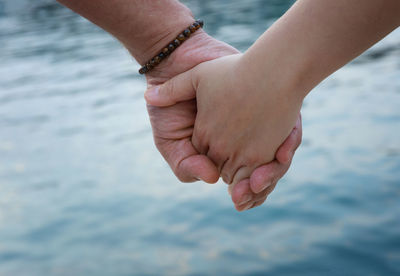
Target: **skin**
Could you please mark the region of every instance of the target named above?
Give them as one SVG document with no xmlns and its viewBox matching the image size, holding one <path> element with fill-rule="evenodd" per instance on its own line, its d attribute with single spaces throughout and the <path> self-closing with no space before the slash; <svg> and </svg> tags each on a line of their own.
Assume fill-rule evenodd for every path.
<svg viewBox="0 0 400 276">
<path fill-rule="evenodd" d="M 246 190 L 246 178 L 250 177 L 250 187 L 255 186 L 251 172 L 259 165 L 273 160 L 280 143 L 285 139 L 295 125 L 304 97 L 325 78 L 370 47 L 400 25 L 400 0 L 381 0 L 335 0 L 325 1 L 299 0 L 269 29 L 262 35 L 246 53 L 221 58 L 203 63 L 161 85 L 147 90 L 145 97 L 149 105 L 165 107 L 196 98 L 198 111 L 194 126 L 192 143 L 198 151 L 208 156 L 217 166 L 226 182 L 233 183 L 236 190 Z M 261 203 L 264 198 L 260 192 L 253 199 L 253 204 Z M 275 183 L 271 183 L 266 190 L 273 189 Z M 224 103 L 222 107 L 214 103 Z M 249 204 L 242 208 L 249 208 Z"/>
<path fill-rule="evenodd" d="M 148 105 L 149 114 L 153 129 L 155 144 L 179 179 L 184 182 L 188 182 L 195 181 L 197 177 L 212 182 L 217 180 L 219 176 L 219 172 L 215 173 L 216 179 L 204 179 L 204 173 L 201 177 L 197 170 L 202 167 L 194 165 L 197 160 L 194 159 L 190 160 L 190 156 L 205 158 L 205 155 L 200 155 L 191 142 L 197 110 L 197 104 L 194 98 L 189 100 L 165 107 L 160 107 Z M 267 164 L 262 164 L 253 171 L 251 181 L 247 178 L 238 187 L 231 190 L 231 196 L 237 210 L 241 211 L 248 209 L 265 200 L 270 191 L 266 194 L 267 187 L 277 183 L 279 179 L 283 177 L 288 170 L 295 151 L 300 144 L 302 135 L 301 124 L 300 120 L 287 139 L 280 147 L 276 155 L 277 158 Z M 169 66 L 169 61 L 173 64 L 181 66 L 188 62 L 182 72 L 186 71 L 194 65 L 223 56 L 230 55 L 238 52 L 225 44 L 212 38 L 204 33 L 199 33 L 197 39 L 190 39 L 177 49 L 164 66 Z M 163 83 L 165 80 L 157 80 L 153 81 L 151 73 L 147 77 L 152 85 Z M 167 71 L 173 78 L 175 72 Z"/>
<path fill-rule="evenodd" d="M 59 0 L 59 2 L 85 17 L 117 38 L 141 65 L 153 56 L 182 30 L 195 21 L 189 9 L 177 1 L 172 0 L 158 1 L 136 0 Z M 213 184 L 218 180 L 220 173 L 214 163 L 205 155 L 199 153 L 192 144 L 191 139 L 193 132 L 193 126 L 197 111 L 195 99 L 166 107 L 147 106 L 152 125 L 155 143 L 158 149 L 179 179 L 184 182 L 191 182 L 200 179 Z M 209 36 L 204 31 L 199 30 L 187 41 L 157 67 L 146 75 L 148 87 L 152 87 L 163 83 L 173 77 L 190 69 L 203 62 L 238 53 L 236 49 Z M 294 153 L 301 141 L 301 123 L 295 129 L 278 151 L 274 161 L 254 169 L 251 179 L 247 179 L 239 186 L 231 191 L 233 201 L 238 210 L 243 210 L 260 204 L 266 197 L 267 186 L 272 187 L 287 171 Z"/>
<path fill-rule="evenodd" d="M 300 111 L 301 104 L 294 107 L 291 102 L 282 97 L 284 88 L 290 91 L 291 87 L 277 87 L 271 77 L 269 89 L 260 88 L 256 85 L 250 85 L 242 74 L 242 69 L 237 65 L 243 57 L 242 53 L 216 59 L 203 63 L 157 88 L 149 90 L 146 94 L 147 103 L 158 106 L 167 106 L 185 103 L 195 98 L 197 99 L 197 116 L 193 120 L 194 126 L 192 142 L 195 148 L 201 153 L 206 155 L 216 163 L 225 182 L 232 183 L 233 187 L 242 180 L 250 177 L 251 173 L 262 164 L 275 160 L 275 154 L 281 144 L 291 132 L 295 125 Z M 281 117 L 278 121 L 275 115 L 277 109 L 281 110 Z M 225 103 L 221 107 L 219 103 Z M 275 70 L 271 65 L 271 70 Z"/>
</svg>

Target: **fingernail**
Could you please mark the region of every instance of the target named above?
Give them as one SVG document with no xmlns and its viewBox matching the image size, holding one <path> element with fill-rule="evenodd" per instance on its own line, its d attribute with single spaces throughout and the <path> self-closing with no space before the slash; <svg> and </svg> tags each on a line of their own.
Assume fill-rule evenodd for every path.
<svg viewBox="0 0 400 276">
<path fill-rule="evenodd" d="M 159 86 L 155 86 L 151 88 L 146 91 L 145 95 L 144 95 L 147 102 L 152 102 L 152 101 L 157 99 L 159 96 Z"/>
<path fill-rule="evenodd" d="M 238 207 L 241 213 L 242 212 L 248 210 L 252 208 L 254 204 L 255 203 L 251 202 L 249 203 L 243 207 Z"/>
<path fill-rule="evenodd" d="M 248 204 L 243 210 L 244 211 L 251 209 L 253 207 L 254 203 L 250 203 L 252 204 Z"/>
<path fill-rule="evenodd" d="M 242 205 L 248 202 L 252 199 L 252 195 L 248 194 L 245 195 L 245 197 L 244 195 L 242 201 L 237 205 Z"/>
<path fill-rule="evenodd" d="M 196 175 L 192 176 L 197 180 L 195 181 L 200 181 L 207 182 L 200 176 Z"/>
<path fill-rule="evenodd" d="M 263 184 L 262 189 L 258 192 L 261 192 L 265 190 L 267 188 L 272 184 L 272 181 L 268 182 L 267 182 Z"/>
</svg>

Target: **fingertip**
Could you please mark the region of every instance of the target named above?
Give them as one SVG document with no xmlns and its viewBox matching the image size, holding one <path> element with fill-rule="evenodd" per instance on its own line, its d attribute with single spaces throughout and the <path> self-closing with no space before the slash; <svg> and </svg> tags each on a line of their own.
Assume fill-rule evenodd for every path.
<svg viewBox="0 0 400 276">
<path fill-rule="evenodd" d="M 201 166 L 199 163 L 198 178 L 205 182 L 209 184 L 215 184 L 219 179 L 220 175 L 218 169 L 215 165 L 207 156 L 203 155 L 199 155 L 202 160 L 201 162 L 202 164 Z"/>
<path fill-rule="evenodd" d="M 249 201 L 252 197 L 252 193 L 250 189 L 250 181 L 247 177 L 247 179 L 242 180 L 239 182 L 232 188 L 231 195 L 232 200 L 235 205 L 240 205 L 245 203 Z"/>
<path fill-rule="evenodd" d="M 239 212 L 247 211 L 248 210 L 252 208 L 253 208 L 255 203 L 253 202 L 249 202 L 241 205 L 235 205 L 235 209 Z"/>
<path fill-rule="evenodd" d="M 210 172 L 205 173 L 199 177 L 199 179 L 209 184 L 213 184 L 217 183 L 219 179 L 219 175 L 218 170 L 216 170 L 213 172 L 208 171 Z"/>
<path fill-rule="evenodd" d="M 273 162 L 263 165 L 254 170 L 250 177 L 250 183 L 249 185 L 252 192 L 256 194 L 260 193 L 270 186 L 274 180 L 275 177 L 281 174 L 283 165 L 279 164 L 275 161 L 271 161 Z"/>
<path fill-rule="evenodd" d="M 301 115 L 300 113 L 297 120 L 295 126 L 289 135 L 281 145 L 278 149 L 275 156 L 278 161 L 282 164 L 290 164 L 297 148 L 298 148 L 301 143 L 302 137 L 302 120 Z"/>
<path fill-rule="evenodd" d="M 253 207 L 257 207 L 261 205 L 267 200 L 268 196 L 269 195 L 265 196 L 264 198 L 257 201 L 255 203 Z"/>
<path fill-rule="evenodd" d="M 297 148 L 299 143 L 298 142 L 298 138 L 299 134 L 301 135 L 299 132 L 297 127 L 295 127 L 287 138 L 283 143 L 278 149 L 276 153 L 275 158 L 282 164 L 289 164 L 291 161 L 295 151 Z"/>
<path fill-rule="evenodd" d="M 295 127 L 299 129 L 303 128 L 302 127 L 302 116 L 300 112 L 298 118 L 296 122 L 296 126 Z"/>
<path fill-rule="evenodd" d="M 213 184 L 217 182 L 219 178 L 219 171 L 215 165 L 207 156 L 203 155 L 192 155 L 181 162 L 177 170 L 177 174 L 183 175 L 206 182 L 206 183 Z"/>
</svg>

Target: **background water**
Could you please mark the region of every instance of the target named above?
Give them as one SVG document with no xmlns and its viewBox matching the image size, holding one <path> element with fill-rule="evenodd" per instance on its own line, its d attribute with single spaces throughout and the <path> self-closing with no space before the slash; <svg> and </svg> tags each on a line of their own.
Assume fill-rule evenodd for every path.
<svg viewBox="0 0 400 276">
<path fill-rule="evenodd" d="M 304 142 L 298 151 L 291 169 L 264 206 L 242 213 L 235 212 L 224 184 L 208 185 L 203 183 L 183 184 L 177 181 L 153 145 L 151 131 L 142 94 L 145 88 L 144 79 L 136 73 L 139 67 L 113 38 L 80 17 L 50 1 L 2 0 L 0 4 L 0 275 L 36 276 L 53 275 L 325 275 L 400 275 L 400 28 L 362 56 L 333 75 L 311 93 L 303 108 Z M 292 1 L 203 1 L 185 1 L 198 17 L 206 20 L 206 31 L 244 51 L 277 17 L 289 7 Z"/>
</svg>

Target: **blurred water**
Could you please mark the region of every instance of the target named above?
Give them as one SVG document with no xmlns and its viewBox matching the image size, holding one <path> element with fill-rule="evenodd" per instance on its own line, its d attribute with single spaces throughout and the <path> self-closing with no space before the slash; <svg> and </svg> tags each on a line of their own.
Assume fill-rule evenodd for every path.
<svg viewBox="0 0 400 276">
<path fill-rule="evenodd" d="M 154 147 L 143 98 L 144 79 L 136 73 L 139 67 L 113 38 L 78 16 L 50 1 L 8 1 L 0 3 L 0 275 L 240 275 L 399 275 L 400 268 L 400 29 L 394 32 L 365 54 L 330 77 L 309 96 L 303 108 L 304 141 L 295 158 L 292 168 L 264 206 L 242 213 L 234 211 L 224 185 L 184 184 L 178 182 Z M 205 19 L 208 32 L 242 50 L 246 49 L 293 1 L 194 1 L 185 1 L 198 17 Z"/>
</svg>

